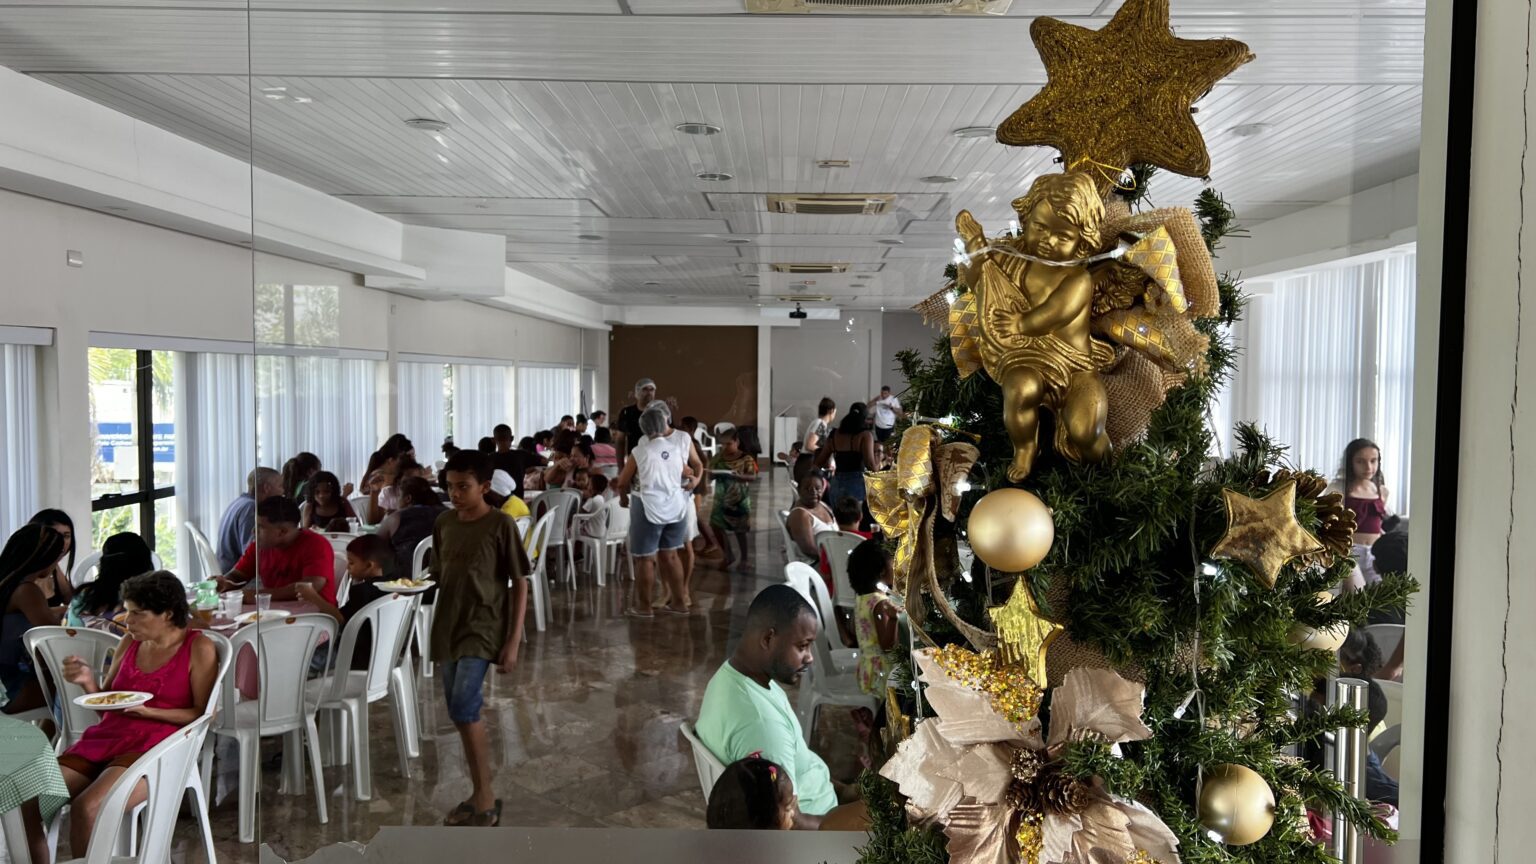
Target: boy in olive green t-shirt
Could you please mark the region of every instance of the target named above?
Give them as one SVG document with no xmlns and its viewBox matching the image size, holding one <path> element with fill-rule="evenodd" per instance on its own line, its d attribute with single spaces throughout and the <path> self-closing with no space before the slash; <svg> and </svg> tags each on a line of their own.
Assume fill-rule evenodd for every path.
<svg viewBox="0 0 1536 864">
<path fill-rule="evenodd" d="M 510 673 L 517 662 L 529 586 L 527 578 L 529 566 L 513 520 L 486 502 L 493 469 L 488 455 L 474 451 L 457 451 L 443 469 L 452 508 L 440 515 L 434 524 L 431 573 L 438 586 L 431 637 L 432 656 L 439 662 L 449 715 L 460 735 L 473 788 L 470 799 L 461 803 L 443 820 L 445 825 L 497 826 L 502 804 L 493 797 L 489 743 L 481 716 L 483 681 L 493 663 L 502 674 Z"/>
</svg>

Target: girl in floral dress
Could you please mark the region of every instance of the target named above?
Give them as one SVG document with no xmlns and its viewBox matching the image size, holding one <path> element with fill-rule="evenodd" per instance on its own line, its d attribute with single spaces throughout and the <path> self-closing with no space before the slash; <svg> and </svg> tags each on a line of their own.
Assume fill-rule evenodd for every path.
<svg viewBox="0 0 1536 864">
<path fill-rule="evenodd" d="M 857 671 L 860 686 L 865 693 L 883 697 L 888 670 L 885 653 L 895 648 L 898 637 L 898 610 L 885 591 L 894 577 L 892 562 L 881 541 L 871 539 L 860 543 L 850 554 L 848 560 L 849 583 L 857 595 L 854 605 L 854 620 L 859 652 Z"/>
<path fill-rule="evenodd" d="M 751 483 L 757 479 L 758 469 L 756 458 L 742 451 L 735 430 L 725 430 L 718 438 L 719 450 L 710 463 L 709 468 L 715 479 L 714 503 L 709 525 L 721 534 L 721 543 L 726 554 L 725 568 L 746 570 L 750 566 L 747 553 L 748 533 L 751 527 Z M 730 541 L 725 535 L 734 535 L 740 556 L 733 555 Z"/>
</svg>

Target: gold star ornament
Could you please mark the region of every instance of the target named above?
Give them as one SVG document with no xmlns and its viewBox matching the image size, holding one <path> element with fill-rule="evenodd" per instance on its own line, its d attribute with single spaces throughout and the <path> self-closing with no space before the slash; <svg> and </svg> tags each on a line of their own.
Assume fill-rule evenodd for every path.
<svg viewBox="0 0 1536 864">
<path fill-rule="evenodd" d="M 1110 183 L 1116 182 L 1120 170 L 1134 163 L 1149 163 L 1182 175 L 1202 178 L 1210 172 L 1210 161 L 1203 137 L 1192 116 L 1191 106 L 1217 82 L 1254 57 L 1244 43 L 1230 39 L 1187 40 L 1175 37 L 1170 29 L 1168 0 L 1126 0 L 1108 24 L 1096 31 L 1047 17 L 1038 18 L 1031 24 L 1030 34 L 1045 66 L 1048 80 L 1043 89 L 1006 119 L 996 132 L 999 143 L 1015 146 L 1045 145 L 1059 149 L 1068 170 L 1095 170 Z"/>
<path fill-rule="evenodd" d="M 1298 523 L 1295 511 L 1296 483 L 1293 479 L 1258 500 L 1229 489 L 1222 489 L 1227 518 L 1227 530 L 1210 552 L 1211 557 L 1237 560 L 1247 565 L 1258 581 L 1268 588 L 1273 588 L 1282 567 L 1296 557 L 1318 553 L 1324 549 L 1324 545 Z"/>
<path fill-rule="evenodd" d="M 1005 663 L 1021 666 L 1033 681 L 1041 687 L 1046 686 L 1047 678 L 1046 656 L 1051 643 L 1056 640 L 1062 629 L 1041 616 L 1024 577 L 1020 576 L 1008 601 L 1004 606 L 990 608 L 988 612 L 998 637 L 1000 657 Z"/>
</svg>

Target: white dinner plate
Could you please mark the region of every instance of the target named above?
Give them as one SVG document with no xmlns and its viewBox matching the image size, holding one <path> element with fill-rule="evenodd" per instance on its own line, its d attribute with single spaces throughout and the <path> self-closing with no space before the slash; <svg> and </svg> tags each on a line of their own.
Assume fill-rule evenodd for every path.
<svg viewBox="0 0 1536 864">
<path fill-rule="evenodd" d="M 407 594 L 414 594 L 423 593 L 431 589 L 436 584 L 431 580 L 424 580 L 420 585 L 403 580 L 392 580 L 392 581 L 376 583 L 379 589 L 390 593 Z"/>
<path fill-rule="evenodd" d="M 154 698 L 154 694 L 140 691 L 102 691 L 100 692 L 80 695 L 72 700 L 74 704 L 91 710 L 102 711 L 122 710 L 144 705 Z"/>
</svg>

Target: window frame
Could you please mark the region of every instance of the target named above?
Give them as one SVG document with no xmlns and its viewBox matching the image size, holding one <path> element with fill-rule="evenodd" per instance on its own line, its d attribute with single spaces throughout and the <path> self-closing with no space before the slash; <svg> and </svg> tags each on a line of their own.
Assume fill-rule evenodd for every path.
<svg viewBox="0 0 1536 864">
<path fill-rule="evenodd" d="M 138 455 L 139 489 L 129 493 L 112 492 L 92 499 L 91 506 L 92 513 L 132 506 L 138 507 L 138 530 L 141 537 L 155 538 L 156 501 L 176 496 L 176 483 L 163 487 L 157 486 L 154 471 L 154 386 L 153 349 L 135 348 L 135 368 L 134 372 L 136 429 L 134 440 Z"/>
</svg>

